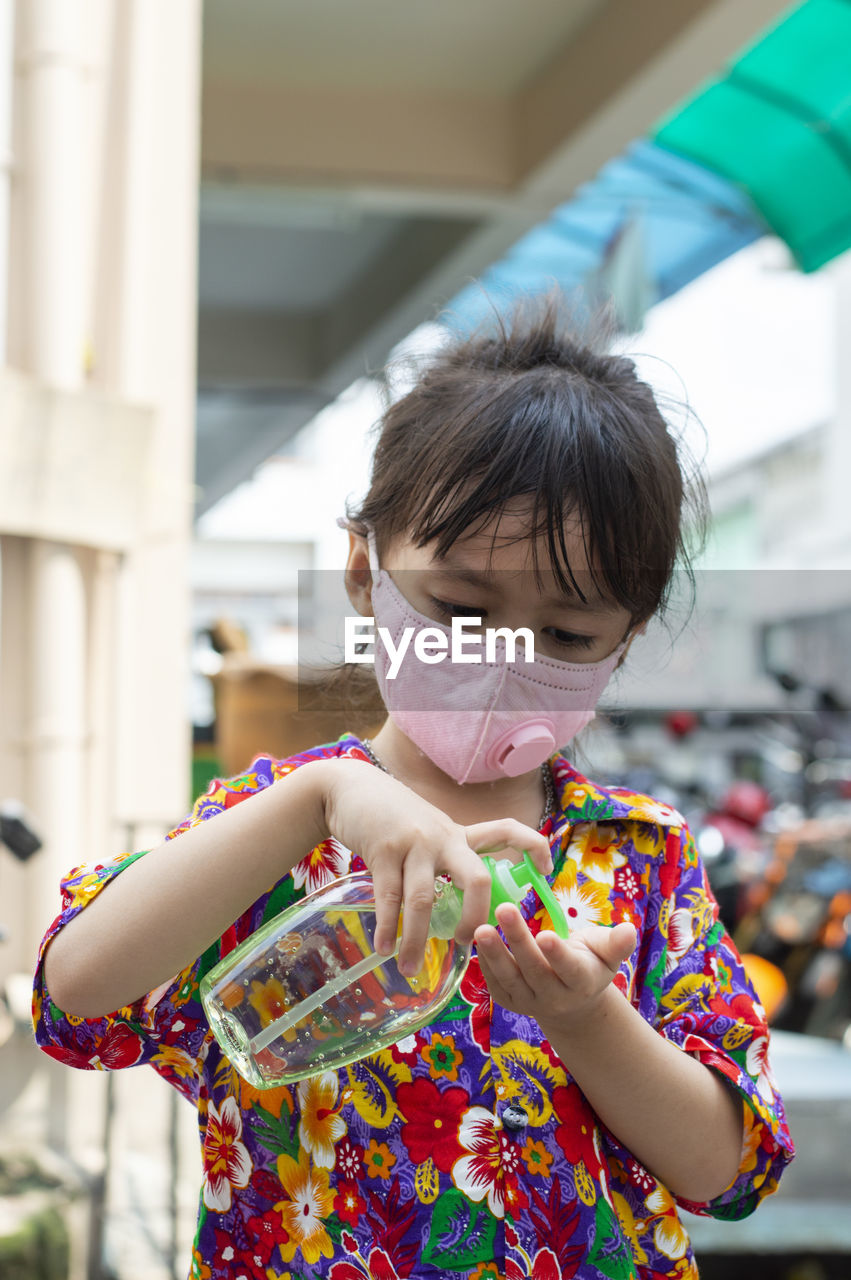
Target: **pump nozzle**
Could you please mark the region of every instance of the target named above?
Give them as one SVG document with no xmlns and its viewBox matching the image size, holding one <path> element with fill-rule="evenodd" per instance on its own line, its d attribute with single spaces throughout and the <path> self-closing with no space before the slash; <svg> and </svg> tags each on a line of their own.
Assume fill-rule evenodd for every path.
<svg viewBox="0 0 851 1280">
<path fill-rule="evenodd" d="M 554 930 L 560 938 L 567 939 L 569 935 L 567 920 L 555 895 L 543 875 L 532 862 L 528 851 L 524 851 L 523 859 L 515 865 L 506 859 L 498 861 L 490 857 L 483 858 L 491 874 L 492 881 L 491 909 L 488 923 L 495 926 L 497 922 L 495 914 L 496 907 L 502 902 L 519 903 L 530 886 L 534 888 L 550 916 Z"/>
</svg>

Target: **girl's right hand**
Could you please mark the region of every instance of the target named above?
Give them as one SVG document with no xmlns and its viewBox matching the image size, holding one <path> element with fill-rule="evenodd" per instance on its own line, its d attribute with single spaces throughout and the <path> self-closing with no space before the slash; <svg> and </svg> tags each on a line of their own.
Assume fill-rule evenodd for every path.
<svg viewBox="0 0 851 1280">
<path fill-rule="evenodd" d="M 404 903 L 403 929 L 398 961 L 399 970 L 410 977 L 422 966 L 437 876 L 446 873 L 463 893 L 463 911 L 455 937 L 464 946 L 472 941 L 475 929 L 487 920 L 490 906 L 491 878 L 479 855 L 511 850 L 520 855 L 526 850 L 539 870 L 548 875 L 553 867 L 547 838 L 511 817 L 465 827 L 452 821 L 446 814 L 394 778 L 365 761 L 342 759 L 321 761 L 327 779 L 323 787 L 324 824 L 329 834 L 362 858 L 374 879 L 376 903 L 376 951 L 391 955 L 396 945 L 399 912 Z"/>
</svg>

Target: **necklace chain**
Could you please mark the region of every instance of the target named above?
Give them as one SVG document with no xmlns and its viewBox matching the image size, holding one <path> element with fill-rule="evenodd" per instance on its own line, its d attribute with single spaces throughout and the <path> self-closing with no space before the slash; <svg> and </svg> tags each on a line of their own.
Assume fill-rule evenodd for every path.
<svg viewBox="0 0 851 1280">
<path fill-rule="evenodd" d="M 549 763 L 545 761 L 540 767 L 545 793 L 545 806 L 538 824 L 539 830 L 547 820 L 555 814 L 555 791 L 552 773 Z M 390 776 L 393 776 L 376 754 L 370 739 L 364 738 L 361 742 L 371 762 Z"/>
</svg>

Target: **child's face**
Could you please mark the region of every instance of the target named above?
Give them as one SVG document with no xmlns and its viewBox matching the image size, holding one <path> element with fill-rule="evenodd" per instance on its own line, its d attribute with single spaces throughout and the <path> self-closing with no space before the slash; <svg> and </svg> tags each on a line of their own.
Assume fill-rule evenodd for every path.
<svg viewBox="0 0 851 1280">
<path fill-rule="evenodd" d="M 483 627 L 530 627 L 535 635 L 535 653 L 569 662 L 597 662 L 607 657 L 630 633 L 630 615 L 625 608 L 601 596 L 591 578 L 578 521 L 564 527 L 569 562 L 588 604 L 575 595 L 567 596 L 556 581 L 545 537 L 537 545 L 539 571 L 536 575 L 532 540 L 526 533 L 530 525 L 529 509 L 515 508 L 476 532 L 456 541 L 443 560 L 436 556 L 433 543 L 419 548 L 408 538 L 396 538 L 384 552 L 381 566 L 389 571 L 401 592 L 418 612 L 448 626 L 453 616 L 481 616 Z M 370 614 L 365 539 L 356 538 L 349 561 L 349 587 L 353 602 L 362 613 Z"/>
</svg>

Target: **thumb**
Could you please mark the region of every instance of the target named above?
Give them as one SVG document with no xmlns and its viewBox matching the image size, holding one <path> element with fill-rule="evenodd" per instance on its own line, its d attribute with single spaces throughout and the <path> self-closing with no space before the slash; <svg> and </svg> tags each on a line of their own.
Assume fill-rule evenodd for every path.
<svg viewBox="0 0 851 1280">
<path fill-rule="evenodd" d="M 632 954 L 637 942 L 637 933 L 633 923 L 623 922 L 614 926 L 609 932 L 606 960 L 610 968 L 615 969 Z"/>
<path fill-rule="evenodd" d="M 631 923 L 623 922 L 613 927 L 605 926 L 592 926 L 583 930 L 577 935 L 583 944 L 605 965 L 613 971 L 617 970 L 622 962 L 630 956 L 637 943 L 637 936 L 635 928 Z"/>
</svg>

